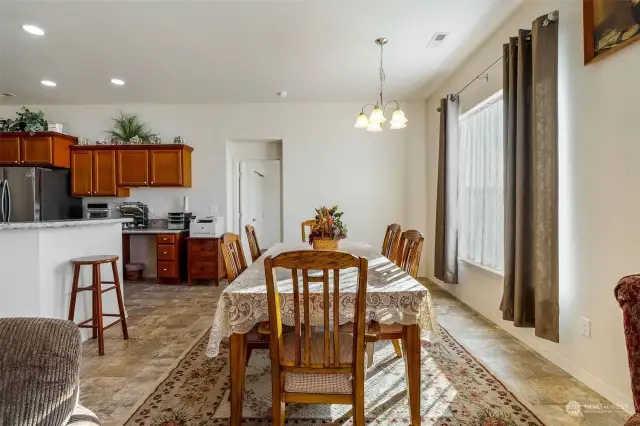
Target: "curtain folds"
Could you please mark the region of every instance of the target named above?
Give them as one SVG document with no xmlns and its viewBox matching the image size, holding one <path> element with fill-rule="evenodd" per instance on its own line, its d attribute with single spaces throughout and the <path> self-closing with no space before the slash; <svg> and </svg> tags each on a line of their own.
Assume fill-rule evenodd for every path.
<svg viewBox="0 0 640 426">
<path fill-rule="evenodd" d="M 458 124 L 459 110 L 457 98 L 452 96 L 441 99 L 440 112 L 440 130 L 436 213 L 435 250 L 434 262 L 435 268 L 435 277 L 447 283 L 454 284 L 458 283 L 458 198 Z"/>
<path fill-rule="evenodd" d="M 558 166 L 557 143 L 557 96 L 558 20 L 545 23 L 546 15 L 533 22 L 532 30 L 520 30 L 517 37 L 510 38 L 509 43 L 504 45 L 504 79 L 503 83 L 504 115 L 504 188 L 505 247 L 504 292 L 500 307 L 504 319 L 512 321 L 516 327 L 535 327 L 535 335 L 558 343 L 559 338 L 558 273 Z"/>
</svg>

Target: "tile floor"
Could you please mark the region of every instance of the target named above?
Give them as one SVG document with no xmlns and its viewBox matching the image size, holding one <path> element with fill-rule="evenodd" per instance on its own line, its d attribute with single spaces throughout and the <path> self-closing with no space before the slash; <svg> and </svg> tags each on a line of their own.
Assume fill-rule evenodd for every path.
<svg viewBox="0 0 640 426">
<path fill-rule="evenodd" d="M 106 332 L 105 356 L 98 357 L 96 341 L 84 342 L 80 392 L 81 403 L 96 412 L 104 425 L 122 425 L 140 400 L 152 392 L 156 384 L 192 345 L 211 325 L 215 305 L 221 289 L 213 286 L 173 286 L 143 283 L 126 283 L 125 288 L 125 300 L 129 315 L 129 341 L 122 341 L 119 326 L 113 327 Z M 524 403 L 548 426 L 580 425 L 587 426 L 622 426 L 629 415 L 617 410 L 584 410 L 583 420 L 569 416 L 565 410 L 567 402 L 574 400 L 582 404 L 611 405 L 608 401 L 560 369 L 543 358 L 434 284 L 425 282 L 431 291 L 439 322 L 475 357 L 486 366 Z"/>
</svg>

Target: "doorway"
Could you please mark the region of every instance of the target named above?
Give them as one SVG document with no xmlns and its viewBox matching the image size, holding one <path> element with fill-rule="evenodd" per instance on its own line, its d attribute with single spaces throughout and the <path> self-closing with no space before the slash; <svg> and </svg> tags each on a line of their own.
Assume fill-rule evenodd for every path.
<svg viewBox="0 0 640 426">
<path fill-rule="evenodd" d="M 251 261 L 245 226 L 250 225 L 254 227 L 261 248 L 266 249 L 283 240 L 283 173 L 282 140 L 227 140 L 227 230 L 240 236 L 248 263 Z"/>
<path fill-rule="evenodd" d="M 282 218 L 281 203 L 281 160 L 249 160 L 240 162 L 239 191 L 240 195 L 239 216 L 239 227 L 240 233 L 245 234 L 245 225 L 252 225 L 255 229 L 257 238 L 262 248 L 267 248 L 281 241 L 282 232 L 281 227 Z M 243 240 L 246 253 L 249 253 L 249 248 L 245 237 Z"/>
</svg>

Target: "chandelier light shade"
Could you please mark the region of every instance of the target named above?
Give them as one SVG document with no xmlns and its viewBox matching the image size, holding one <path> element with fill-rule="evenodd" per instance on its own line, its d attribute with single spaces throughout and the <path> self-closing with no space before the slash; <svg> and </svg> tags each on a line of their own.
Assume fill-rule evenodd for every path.
<svg viewBox="0 0 640 426">
<path fill-rule="evenodd" d="M 356 121 L 355 127 L 359 129 L 366 129 L 369 125 L 369 120 L 366 115 L 367 114 L 361 113 L 360 113 Z"/>
<path fill-rule="evenodd" d="M 360 129 L 365 129 L 371 132 L 383 132 L 383 125 L 387 120 L 385 113 L 389 106 L 395 106 L 390 123 L 390 129 L 402 129 L 406 127 L 407 120 L 398 102 L 394 100 L 384 103 L 383 96 L 384 83 L 385 79 L 385 74 L 383 66 L 383 46 L 389 41 L 385 38 L 379 38 L 374 41 L 380 47 L 380 87 L 379 100 L 374 104 L 367 104 L 362 108 L 361 112 L 358 116 L 354 127 Z M 369 106 L 373 106 L 373 110 L 368 118 L 364 110 Z"/>
</svg>

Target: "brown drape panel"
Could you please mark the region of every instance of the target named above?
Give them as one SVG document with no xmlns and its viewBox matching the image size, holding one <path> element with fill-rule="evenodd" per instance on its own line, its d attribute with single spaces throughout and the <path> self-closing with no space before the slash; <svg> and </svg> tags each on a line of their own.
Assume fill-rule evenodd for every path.
<svg viewBox="0 0 640 426">
<path fill-rule="evenodd" d="M 513 321 L 516 327 L 535 327 L 536 336 L 559 342 L 558 271 L 558 223 L 557 200 L 558 196 L 557 133 L 557 90 L 558 20 L 543 27 L 545 16 L 534 21 L 532 31 L 522 30 L 504 46 L 504 126 L 505 248 L 504 292 L 500 308 L 504 319 Z"/>
<path fill-rule="evenodd" d="M 447 283 L 458 284 L 458 275 L 457 258 L 458 254 L 457 237 L 457 194 L 458 188 L 457 175 L 458 155 L 457 151 L 458 139 L 458 123 L 459 111 L 457 98 L 451 96 L 441 99 L 440 110 L 440 128 L 437 193 L 435 243 L 435 253 L 434 257 L 435 271 L 435 277 Z"/>
</svg>

